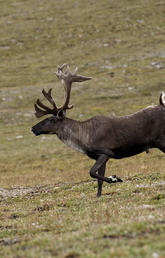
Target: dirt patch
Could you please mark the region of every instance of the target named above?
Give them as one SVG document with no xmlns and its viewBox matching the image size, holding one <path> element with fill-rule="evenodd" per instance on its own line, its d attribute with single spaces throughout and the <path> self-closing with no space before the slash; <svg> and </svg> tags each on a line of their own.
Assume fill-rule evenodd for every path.
<svg viewBox="0 0 165 258">
<path fill-rule="evenodd" d="M 41 186 L 27 187 L 23 187 L 5 188 L 0 188 L 0 200 L 6 199 L 9 198 L 14 198 L 27 195 L 38 195 L 42 193 L 47 193 L 51 191 L 55 191 L 60 188 L 65 187 L 65 189 L 70 189 L 81 186 L 81 185 L 88 184 L 96 180 L 86 180 L 88 181 L 79 182 L 72 184 L 68 184 L 60 183 L 56 185 L 47 185 Z"/>
<path fill-rule="evenodd" d="M 29 195 L 36 195 L 44 192 L 47 193 L 49 191 L 53 189 L 56 189 L 60 186 L 47 185 L 45 186 L 40 186 L 30 187 L 26 187 L 10 188 L 11 189 L 7 188 L 0 188 L 0 199 L 1 199 L 12 198 L 10 197 L 14 198 L 26 195 L 28 194 Z"/>
</svg>

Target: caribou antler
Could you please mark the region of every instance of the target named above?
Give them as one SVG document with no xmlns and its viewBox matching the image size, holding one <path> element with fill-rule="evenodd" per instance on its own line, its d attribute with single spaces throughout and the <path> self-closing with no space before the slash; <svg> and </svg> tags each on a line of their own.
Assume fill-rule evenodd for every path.
<svg viewBox="0 0 165 258">
<path fill-rule="evenodd" d="M 64 97 L 65 101 L 61 109 L 70 109 L 74 106 L 72 105 L 67 105 L 69 104 L 71 88 L 73 82 L 81 82 L 92 79 L 91 77 L 87 77 L 80 75 L 77 74 L 78 69 L 77 66 L 75 70 L 72 74 L 71 72 L 68 64 L 64 64 L 60 67 L 59 65 L 57 68 L 57 72 L 55 72 L 56 75 L 59 80 L 61 80 L 61 81 L 64 86 Z M 65 72 L 64 70 L 65 68 Z"/>
<path fill-rule="evenodd" d="M 89 77 L 82 76 L 77 74 L 78 69 L 77 67 L 73 73 L 72 74 L 69 67 L 67 64 L 63 64 L 60 68 L 60 66 L 57 67 L 57 72 L 55 72 L 56 75 L 59 80 L 61 80 L 61 81 L 64 86 L 64 94 L 65 92 L 64 99 L 64 103 L 61 107 L 57 107 L 51 95 L 52 88 L 51 90 L 50 88 L 48 92 L 47 92 L 43 89 L 42 94 L 43 92 L 44 97 L 48 100 L 53 107 L 53 109 L 51 109 L 43 104 L 38 98 L 37 101 L 35 105 L 34 105 L 36 113 L 34 114 L 38 117 L 45 116 L 43 115 L 50 114 L 57 115 L 60 109 L 61 110 L 71 109 L 73 106 L 74 105 L 69 105 L 70 96 L 71 88 L 73 82 L 81 82 L 92 79 Z"/>
<path fill-rule="evenodd" d="M 53 109 L 51 109 L 43 104 L 38 98 L 35 105 L 34 103 L 35 110 L 36 112 L 35 114 L 37 118 L 38 116 L 38 118 L 43 116 L 47 114 L 55 114 L 53 115 L 57 114 L 58 110 L 59 110 L 56 105 L 51 95 L 51 93 L 52 89 L 50 88 L 47 93 L 43 88 L 42 92 L 45 98 L 50 102 L 53 107 Z"/>
</svg>

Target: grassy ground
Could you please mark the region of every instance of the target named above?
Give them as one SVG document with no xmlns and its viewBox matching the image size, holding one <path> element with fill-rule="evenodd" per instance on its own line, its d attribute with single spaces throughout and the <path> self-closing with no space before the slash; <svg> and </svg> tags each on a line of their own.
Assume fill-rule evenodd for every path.
<svg viewBox="0 0 165 258">
<path fill-rule="evenodd" d="M 63 100 L 63 91 L 53 73 L 57 65 L 68 62 L 73 70 L 77 65 L 81 74 L 94 77 L 91 81 L 73 86 L 71 101 L 76 107 L 68 112 L 68 116 L 77 119 L 84 120 L 94 115 L 100 114 L 109 115 L 125 115 L 136 111 L 158 101 L 161 90 L 165 90 L 164 74 L 165 62 L 165 22 L 164 1 L 156 0 L 123 0 L 114 1 L 108 0 L 96 1 L 50 0 L 34 1 L 6 0 L 0 2 L 1 9 L 0 24 L 0 178 L 0 257 L 63 257 L 67 258 L 82 257 L 165 257 L 165 245 L 164 241 L 165 227 L 165 175 L 164 171 L 165 163 L 164 154 L 156 150 L 152 150 L 148 155 L 144 153 L 132 158 L 109 162 L 106 175 L 116 174 L 124 180 L 124 184 L 112 185 L 104 184 L 103 195 L 100 199 L 96 199 L 97 183 L 90 178 L 88 172 L 94 161 L 70 149 L 53 136 L 34 137 L 29 130 L 38 121 L 34 116 L 33 104 L 40 95 L 43 87 L 47 89 L 53 86 L 53 93 L 59 105 Z"/>
</svg>

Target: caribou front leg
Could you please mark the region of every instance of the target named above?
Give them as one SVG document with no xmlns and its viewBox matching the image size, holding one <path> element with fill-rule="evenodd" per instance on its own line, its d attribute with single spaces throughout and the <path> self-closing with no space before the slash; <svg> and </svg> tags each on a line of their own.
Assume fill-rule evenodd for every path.
<svg viewBox="0 0 165 258">
<path fill-rule="evenodd" d="M 98 179 L 98 188 L 97 197 L 100 197 L 102 192 L 102 188 L 103 182 L 102 180 Z M 99 170 L 98 168 L 98 174 L 102 176 L 104 176 L 106 167 L 106 161 L 100 168 Z"/>
<path fill-rule="evenodd" d="M 107 182 L 108 183 L 113 183 L 122 182 L 122 180 L 114 175 L 109 177 L 104 177 L 105 171 L 106 162 L 108 161 L 110 157 L 109 156 L 105 154 L 101 154 L 98 158 L 93 166 L 90 171 L 90 176 L 94 178 L 98 179 L 98 190 L 97 197 L 99 197 L 101 196 L 102 186 L 103 181 Z M 97 172 L 98 170 L 98 174 Z"/>
</svg>

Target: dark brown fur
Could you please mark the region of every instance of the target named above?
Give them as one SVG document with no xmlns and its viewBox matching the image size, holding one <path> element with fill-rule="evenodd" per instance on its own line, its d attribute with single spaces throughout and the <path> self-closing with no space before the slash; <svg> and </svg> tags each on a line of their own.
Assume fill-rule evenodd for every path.
<svg viewBox="0 0 165 258">
<path fill-rule="evenodd" d="M 161 94 L 160 99 L 160 104 L 156 106 L 150 106 L 136 113 L 130 115 L 119 117 L 111 117 L 97 116 L 82 122 L 73 120 L 66 117 L 62 111 L 60 116 L 52 116 L 42 121 L 33 127 L 32 130 L 35 135 L 44 134 L 56 134 L 59 139 L 73 148 L 87 155 L 91 158 L 97 160 L 90 171 L 90 175 L 98 180 L 98 188 L 97 197 L 101 196 L 103 180 L 109 183 L 121 182 L 122 180 L 114 175 L 110 178 L 104 177 L 105 171 L 106 163 L 110 158 L 119 159 L 132 156 L 140 153 L 144 151 L 148 152 L 150 148 L 157 148 L 164 152 L 165 152 L 165 116 L 164 95 Z"/>
</svg>

